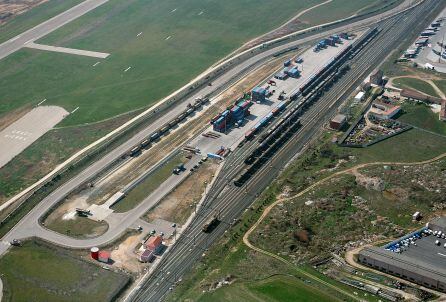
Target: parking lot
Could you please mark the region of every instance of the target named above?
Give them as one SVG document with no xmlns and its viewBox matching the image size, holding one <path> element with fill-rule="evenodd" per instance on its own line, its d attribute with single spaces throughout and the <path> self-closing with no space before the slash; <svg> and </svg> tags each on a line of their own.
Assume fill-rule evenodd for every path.
<svg viewBox="0 0 446 302">
<path fill-rule="evenodd" d="M 400 240 L 395 249 L 389 247 L 388 250 L 392 251 L 397 254 L 402 256 L 407 260 L 409 260 L 413 263 L 439 270 L 446 270 L 446 235 L 437 236 L 430 230 L 427 229 L 415 234 L 407 239 Z"/>
<path fill-rule="evenodd" d="M 435 35 L 429 36 L 429 42 L 427 46 L 421 48 L 417 56 L 412 60 L 424 68 L 427 64 L 434 66 L 437 71 L 442 72 L 446 72 L 446 59 L 442 58 L 441 60 L 438 52 L 442 49 L 437 43 L 442 43 L 446 35 L 446 30 L 445 21 L 441 21 L 441 25 Z M 436 19 L 431 21 L 439 20 L 446 17 L 446 8 L 438 15 Z"/>
</svg>

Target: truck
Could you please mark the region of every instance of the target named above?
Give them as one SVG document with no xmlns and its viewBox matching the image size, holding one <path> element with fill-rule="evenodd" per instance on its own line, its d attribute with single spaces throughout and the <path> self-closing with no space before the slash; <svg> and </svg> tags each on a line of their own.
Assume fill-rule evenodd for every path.
<svg viewBox="0 0 446 302">
<path fill-rule="evenodd" d="M 211 218 L 203 225 L 202 230 L 205 233 L 210 233 L 219 225 L 220 221 L 216 215 L 215 215 Z"/>
<path fill-rule="evenodd" d="M 181 164 L 179 165 L 173 169 L 173 174 L 176 174 L 177 175 L 181 173 L 181 172 L 186 170 L 185 166 L 183 165 L 185 164 Z"/>
</svg>

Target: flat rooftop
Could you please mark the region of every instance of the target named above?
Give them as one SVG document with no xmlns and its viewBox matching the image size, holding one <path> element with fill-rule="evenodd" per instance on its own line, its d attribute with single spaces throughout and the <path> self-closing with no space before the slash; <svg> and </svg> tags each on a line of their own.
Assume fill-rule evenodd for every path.
<svg viewBox="0 0 446 302">
<path fill-rule="evenodd" d="M 424 231 L 416 232 L 401 238 L 383 247 L 373 247 L 364 249 L 361 254 L 369 256 L 376 260 L 382 261 L 404 269 L 434 278 L 441 279 L 446 283 L 446 239 L 434 235 L 430 229 L 428 232 Z M 416 238 L 416 233 L 421 235 Z M 438 239 L 439 245 L 435 244 Z M 415 238 L 413 241 L 409 238 Z"/>
</svg>

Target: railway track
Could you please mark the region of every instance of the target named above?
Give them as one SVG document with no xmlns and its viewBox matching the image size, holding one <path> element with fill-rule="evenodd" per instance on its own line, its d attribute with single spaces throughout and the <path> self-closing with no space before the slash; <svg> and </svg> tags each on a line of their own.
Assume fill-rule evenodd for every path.
<svg viewBox="0 0 446 302">
<path fill-rule="evenodd" d="M 379 26 L 382 30 L 375 40 L 363 50 L 350 62 L 351 70 L 343 77 L 311 107 L 301 117 L 302 126 L 298 132 L 261 168 L 257 172 L 244 186 L 238 188 L 231 184 L 231 180 L 240 170 L 240 166 L 246 157 L 256 147 L 255 143 L 245 145 L 228 159 L 225 167 L 215 182 L 205 206 L 200 209 L 195 219 L 185 231 L 177 242 L 163 258 L 159 265 L 160 269 L 152 274 L 142 285 L 138 292 L 132 297 L 132 301 L 160 301 L 169 291 L 180 278 L 202 255 L 211 244 L 220 237 L 255 199 L 258 193 L 262 191 L 282 169 L 285 162 L 289 161 L 295 154 L 303 150 L 310 139 L 320 131 L 320 127 L 336 110 L 343 97 L 349 95 L 367 74 L 387 56 L 390 52 L 404 37 L 405 32 L 417 25 L 421 27 L 435 7 L 440 4 L 436 0 L 431 0 L 406 13 L 382 22 Z M 222 222 L 211 234 L 206 234 L 201 231 L 202 224 L 217 211 Z"/>
</svg>

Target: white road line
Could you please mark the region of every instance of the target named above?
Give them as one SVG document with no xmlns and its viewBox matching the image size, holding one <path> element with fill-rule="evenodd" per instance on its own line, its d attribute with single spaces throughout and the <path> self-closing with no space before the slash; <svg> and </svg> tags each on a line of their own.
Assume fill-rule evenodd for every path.
<svg viewBox="0 0 446 302">
<path fill-rule="evenodd" d="M 71 113 L 72 114 L 78 110 L 80 108 L 78 107 L 74 109 Z"/>
<path fill-rule="evenodd" d="M 17 36 L 9 40 L 11 42 L 12 42 L 20 38 L 22 36 L 20 35 Z"/>
<path fill-rule="evenodd" d="M 44 99 L 40 102 L 36 105 L 39 106 L 47 100 L 46 98 Z"/>
<path fill-rule="evenodd" d="M 143 33 L 141 32 L 137 34 L 137 37 L 141 35 Z"/>
<path fill-rule="evenodd" d="M 27 41 L 23 44 L 25 45 L 30 43 L 33 42 L 33 39 L 31 39 Z"/>
<path fill-rule="evenodd" d="M 171 37 L 172 36 L 168 36 L 165 40 L 169 40 Z"/>
<path fill-rule="evenodd" d="M 198 16 L 202 15 L 204 12 L 202 10 L 199 14 L 198 12 Z"/>
<path fill-rule="evenodd" d="M 172 13 L 176 11 L 178 9 L 176 8 L 171 11 Z"/>
<path fill-rule="evenodd" d="M 131 69 L 131 66 L 128 67 L 128 68 L 123 71 L 126 72 Z"/>
<path fill-rule="evenodd" d="M 441 253 L 436 253 L 439 255 L 446 257 L 446 255 Z"/>
<path fill-rule="evenodd" d="M 97 61 L 99 62 L 96 62 L 96 63 L 92 65 L 94 67 L 101 63 L 102 62 Z"/>
</svg>

